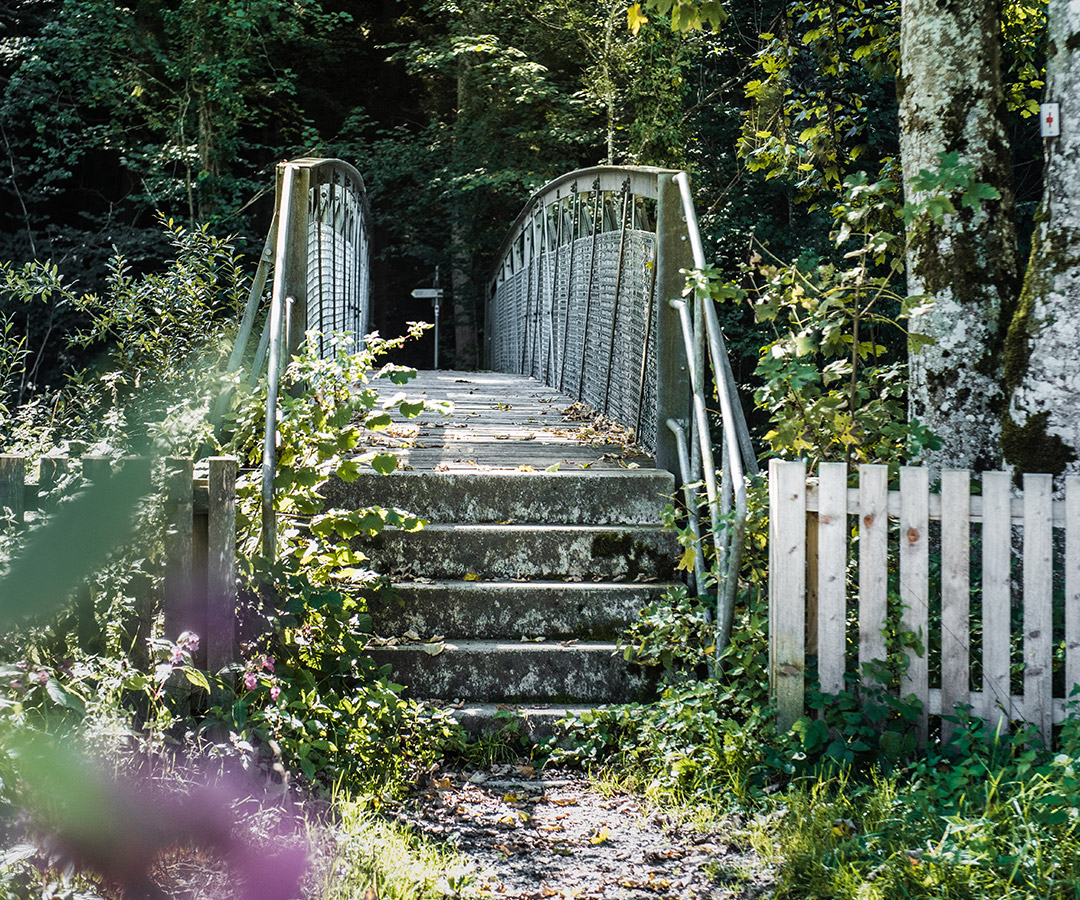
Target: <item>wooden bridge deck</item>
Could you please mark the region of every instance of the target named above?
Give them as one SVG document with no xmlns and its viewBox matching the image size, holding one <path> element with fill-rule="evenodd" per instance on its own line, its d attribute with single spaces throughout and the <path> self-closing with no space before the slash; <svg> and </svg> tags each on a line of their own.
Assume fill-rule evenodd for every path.
<svg viewBox="0 0 1080 900">
<path fill-rule="evenodd" d="M 428 410 L 409 420 L 395 412 L 393 426 L 371 439 L 367 448 L 392 449 L 398 454 L 402 468 L 435 471 L 544 470 L 571 469 L 654 468 L 653 459 L 631 443 L 631 432 L 577 404 L 574 399 L 528 377 L 507 374 L 439 370 L 418 372 L 418 377 L 402 388 L 411 401 L 422 398 L 429 402 L 447 402 L 453 406 L 449 416 Z"/>
</svg>

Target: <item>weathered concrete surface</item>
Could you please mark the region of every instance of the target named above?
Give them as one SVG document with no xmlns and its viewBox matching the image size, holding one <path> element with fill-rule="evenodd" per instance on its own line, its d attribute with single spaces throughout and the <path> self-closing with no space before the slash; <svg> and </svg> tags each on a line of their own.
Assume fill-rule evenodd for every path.
<svg viewBox="0 0 1080 900">
<path fill-rule="evenodd" d="M 515 729 L 520 736 L 531 742 L 550 737 L 556 730 L 555 726 L 559 720 L 572 716 L 578 716 L 588 710 L 595 710 L 597 705 L 551 705 L 490 703 L 486 704 L 470 704 L 453 710 L 456 719 L 466 732 L 473 736 L 509 728 Z"/>
<path fill-rule="evenodd" d="M 469 473 L 406 471 L 385 476 L 367 472 L 350 484 L 333 478 L 324 491 L 330 506 L 347 509 L 377 506 L 403 508 L 433 522 L 480 523 L 511 522 L 515 523 L 610 524 L 658 524 L 661 520 L 661 511 L 675 493 L 674 475 L 664 470 L 611 470 L 594 471 L 526 472 L 510 471 Z"/>
<path fill-rule="evenodd" d="M 377 570 L 392 577 L 417 576 L 435 579 L 461 579 L 470 573 L 482 580 L 539 580 L 600 581 L 669 580 L 674 576 L 677 548 L 675 536 L 652 526 L 500 525 L 453 525 L 433 524 L 416 533 L 388 530 L 373 538 L 362 536 L 352 540 L 352 547 L 377 560 Z"/>
<path fill-rule="evenodd" d="M 388 595 L 369 600 L 376 634 L 387 637 L 414 632 L 422 639 L 442 636 L 441 642 L 375 647 L 371 653 L 415 698 L 466 702 L 458 717 L 470 728 L 500 729 L 495 704 L 526 704 L 525 733 L 546 733 L 568 707 L 635 700 L 649 689 L 646 674 L 616 656 L 613 640 L 673 580 L 678 551 L 676 539 L 659 527 L 662 509 L 676 489 L 672 475 L 637 455 L 626 430 L 583 413 L 570 398 L 524 377 L 488 373 L 424 372 L 403 393 L 456 407 L 449 419 L 427 410 L 412 420 L 394 412 L 392 425 L 362 449 L 395 450 L 406 469 L 385 477 L 365 472 L 354 483 L 333 482 L 326 491 L 330 504 L 340 507 L 392 506 L 407 510 L 433 523 L 415 534 L 390 530 L 373 539 L 358 538 L 351 544 L 371 557 L 373 568 L 393 579 L 397 600 Z M 543 643 L 519 640 L 544 636 Z M 558 462 L 558 471 L 542 471 Z"/>
<path fill-rule="evenodd" d="M 422 399 L 433 406 L 410 419 L 392 410 L 393 424 L 384 432 L 368 435 L 362 450 L 394 451 L 404 469 L 471 472 L 487 470 L 513 471 L 527 465 L 539 470 L 557 464 L 566 469 L 586 467 L 587 471 L 624 469 L 629 464 L 651 469 L 655 462 L 632 445 L 633 434 L 609 421 L 600 421 L 575 404 L 575 400 L 529 377 L 488 372 L 422 371 L 401 390 L 411 403 Z M 449 416 L 437 412 L 445 403 L 454 410 Z"/>
<path fill-rule="evenodd" d="M 471 701 L 500 703 L 539 700 L 550 703 L 569 702 L 584 704 L 604 702 L 628 702 L 640 698 L 647 685 L 644 672 L 630 670 L 616 653 L 614 644 L 605 642 L 587 643 L 458 641 L 442 643 L 443 651 L 431 656 L 423 644 L 372 648 L 369 652 L 377 664 L 391 663 L 394 678 L 407 685 L 410 696 L 443 699 L 466 698 Z"/>
<path fill-rule="evenodd" d="M 668 584 L 531 582 L 485 582 L 443 581 L 434 583 L 398 582 L 368 602 L 376 633 L 385 636 L 400 635 L 411 629 L 424 639 L 437 635 L 451 635 L 462 639 L 535 637 L 541 635 L 555 639 L 613 640 L 642 609 L 659 598 Z"/>
</svg>

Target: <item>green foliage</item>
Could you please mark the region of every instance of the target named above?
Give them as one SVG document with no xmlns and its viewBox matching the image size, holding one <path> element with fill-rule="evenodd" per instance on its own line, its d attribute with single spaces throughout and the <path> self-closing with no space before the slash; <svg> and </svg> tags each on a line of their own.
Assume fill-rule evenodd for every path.
<svg viewBox="0 0 1080 900">
<path fill-rule="evenodd" d="M 125 7 L 96 0 L 63 0 L 51 21 L 41 30 L 8 83 L 0 107 L 0 120 L 16 140 L 19 174 L 27 190 L 27 205 L 37 208 L 59 190 L 67 188 L 83 162 L 105 150 L 110 161 L 139 186 L 123 199 L 140 216 L 158 209 L 186 216 L 190 225 L 236 211 L 254 190 L 251 135 L 277 119 L 285 108 L 295 85 L 294 71 L 281 63 L 281 53 L 309 50 L 312 40 L 350 18 L 346 13 L 326 14 L 316 0 L 181 1 L 169 4 L 145 3 Z M 305 123 L 293 121 L 291 128 L 302 132 Z M 235 164 L 246 162 L 249 172 L 239 171 Z"/>
<path fill-rule="evenodd" d="M 713 629 L 708 619 L 705 606 L 700 599 L 689 597 L 685 586 L 677 586 L 666 592 L 661 599 L 642 610 L 639 618 L 619 638 L 619 648 L 626 661 L 649 667 L 661 667 L 666 679 L 677 682 L 693 677 L 709 664 L 714 652 Z"/>
<path fill-rule="evenodd" d="M 66 441 L 82 440 L 100 453 L 145 452 L 151 445 L 159 453 L 190 454 L 211 437 L 205 412 L 224 384 L 217 373 L 228 351 L 229 320 L 236 315 L 248 291 L 248 280 L 231 241 L 213 236 L 207 228 L 187 229 L 170 220 L 163 223 L 174 256 L 162 272 L 136 276 L 127 260 L 117 255 L 109 261 L 103 294 L 79 294 L 54 265 L 31 262 L 18 269 L 0 262 L 0 295 L 21 306 L 40 302 L 75 311 L 82 325 L 67 336 L 67 344 L 98 355 L 93 365 L 67 374 L 67 383 L 55 389 L 42 388 L 24 402 L 18 413 L 0 421 L 0 442 L 10 449 L 43 450 Z M 20 381 L 27 375 L 23 354 Z M 13 390 L 8 403 L 19 397 Z"/>
<path fill-rule="evenodd" d="M 834 240 L 844 256 L 844 266 L 804 258 L 788 265 L 761 257 L 769 252 L 763 246 L 744 269 L 742 283 L 730 284 L 717 279 L 713 270 L 692 273 L 687 290 L 699 291 L 719 302 L 750 302 L 756 322 L 771 325 L 776 337 L 762 348 L 755 374 L 764 382 L 755 394 L 755 404 L 768 414 L 771 427 L 765 436 L 773 455 L 784 457 L 807 456 L 814 462 L 824 460 L 900 462 L 934 440 L 917 421 L 906 419 L 906 362 L 900 354 L 913 339 L 900 325 L 912 312 L 912 302 L 893 286 L 902 267 L 903 237 L 884 228 L 897 216 L 890 182 L 870 184 L 864 175 L 850 177 L 845 184 L 845 201 L 836 208 L 838 229 Z"/>
<path fill-rule="evenodd" d="M 1068 719 L 1063 729 L 1061 750 L 1057 755 L 1043 754 L 1032 746 L 1030 733 L 1023 730 L 1011 735 L 992 734 L 975 721 L 960 720 L 958 738 L 941 752 L 933 752 L 904 772 L 858 784 L 843 778 L 792 791 L 783 799 L 787 814 L 773 837 L 785 859 L 777 895 L 795 897 L 959 897 L 1072 898 L 1077 880 L 1077 809 L 1080 804 L 1080 784 L 1077 780 L 1077 720 Z"/>
</svg>

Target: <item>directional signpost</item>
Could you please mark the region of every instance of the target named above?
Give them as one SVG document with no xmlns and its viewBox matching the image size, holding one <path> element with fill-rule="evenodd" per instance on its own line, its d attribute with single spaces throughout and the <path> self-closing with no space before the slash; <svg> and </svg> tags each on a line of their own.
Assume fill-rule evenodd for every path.
<svg viewBox="0 0 1080 900">
<path fill-rule="evenodd" d="M 418 299 L 429 299 L 433 301 L 434 307 L 434 340 L 435 344 L 433 369 L 438 369 L 439 365 L 439 320 L 440 302 L 444 293 L 441 288 L 433 287 L 435 288 L 420 288 L 414 289 L 411 293 L 412 297 Z"/>
</svg>

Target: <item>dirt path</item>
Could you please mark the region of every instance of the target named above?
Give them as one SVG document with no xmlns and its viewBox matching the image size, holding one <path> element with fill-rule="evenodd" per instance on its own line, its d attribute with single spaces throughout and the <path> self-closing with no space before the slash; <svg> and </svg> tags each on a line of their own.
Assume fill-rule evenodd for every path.
<svg viewBox="0 0 1080 900">
<path fill-rule="evenodd" d="M 770 894 L 771 876 L 738 833 L 738 821 L 704 831 L 679 825 L 661 812 L 646 810 L 638 799 L 626 794 L 609 796 L 597 792 L 577 773 L 536 772 L 528 765 L 507 765 L 480 772 L 437 772 L 426 789 L 411 799 L 398 814 L 399 819 L 433 838 L 450 841 L 478 868 L 477 885 L 493 896 L 529 900 L 536 898 L 604 898 L 608 900 L 665 897 L 751 900 Z"/>
</svg>

